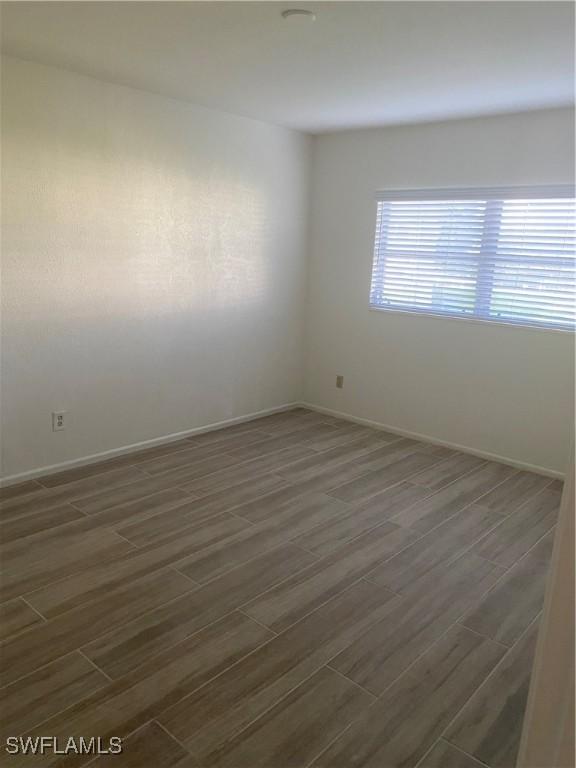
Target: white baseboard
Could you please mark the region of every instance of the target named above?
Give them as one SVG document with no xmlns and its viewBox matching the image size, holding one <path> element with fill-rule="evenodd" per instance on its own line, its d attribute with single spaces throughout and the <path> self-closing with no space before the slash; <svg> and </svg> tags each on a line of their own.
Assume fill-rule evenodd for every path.
<svg viewBox="0 0 576 768">
<path fill-rule="evenodd" d="M 289 410 L 299 407 L 300 403 L 295 402 L 281 405 L 256 412 L 167 435 L 105 451 L 87 456 L 37 468 L 16 474 L 11 475 L 0 478 L 0 487 L 4 487 L 28 480 L 30 480 L 65 470 L 87 465 L 140 450 L 172 442 L 201 433 L 208 432 L 259 418 L 264 416 Z"/>
<path fill-rule="evenodd" d="M 91 455 L 37 468 L 0 478 L 0 488 L 65 470 L 87 465 L 133 452 L 176 441 L 180 439 L 249 421 L 271 414 L 302 407 L 353 422 L 432 444 L 439 445 L 490 460 L 496 461 L 549 477 L 564 480 L 564 474 L 555 470 L 535 465 L 448 441 L 444 441 L 425 434 L 401 429 L 397 427 L 307 402 L 293 402 L 233 418 L 139 442 Z"/>
<path fill-rule="evenodd" d="M 351 414 L 328 408 L 307 402 L 301 402 L 296 405 L 305 408 L 349 421 L 432 444 L 450 448 L 482 458 L 499 462 L 521 469 L 564 481 L 564 474 L 556 470 L 524 462 L 489 452 L 479 450 L 453 442 L 441 440 L 425 434 L 414 432 L 372 420 L 355 416 Z"/>
</svg>

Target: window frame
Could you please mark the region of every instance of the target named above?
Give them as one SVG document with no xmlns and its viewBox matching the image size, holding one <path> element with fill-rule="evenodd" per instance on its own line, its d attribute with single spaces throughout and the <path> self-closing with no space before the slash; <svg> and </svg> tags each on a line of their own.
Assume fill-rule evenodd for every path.
<svg viewBox="0 0 576 768">
<path fill-rule="evenodd" d="M 575 185 L 571 184 L 502 187 L 455 187 L 384 189 L 377 192 L 375 196 L 374 234 L 373 241 L 369 291 L 369 311 L 392 313 L 415 317 L 420 316 L 445 320 L 454 320 L 478 324 L 558 333 L 575 335 L 576 325 L 571 327 L 563 327 L 528 321 L 506 320 L 471 314 L 467 315 L 429 309 L 419 309 L 415 307 L 405 306 L 389 307 L 372 303 L 372 289 L 374 272 L 378 256 L 376 248 L 379 238 L 379 227 L 378 204 L 382 202 L 408 201 L 415 202 L 425 202 L 437 200 L 482 200 L 487 202 L 514 199 L 532 199 L 536 200 L 562 198 L 576 200 Z M 475 307 L 482 294 L 475 293 Z M 478 264 L 482 266 L 481 259 Z"/>
</svg>

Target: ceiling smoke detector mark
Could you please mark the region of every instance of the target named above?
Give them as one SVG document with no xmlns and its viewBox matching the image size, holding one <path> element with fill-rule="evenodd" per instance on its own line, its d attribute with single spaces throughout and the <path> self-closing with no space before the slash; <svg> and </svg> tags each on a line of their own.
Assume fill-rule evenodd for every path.
<svg viewBox="0 0 576 768">
<path fill-rule="evenodd" d="M 283 19 L 299 23 L 313 23 L 316 19 L 316 14 L 311 11 L 304 9 L 293 8 L 285 10 L 281 13 Z"/>
</svg>

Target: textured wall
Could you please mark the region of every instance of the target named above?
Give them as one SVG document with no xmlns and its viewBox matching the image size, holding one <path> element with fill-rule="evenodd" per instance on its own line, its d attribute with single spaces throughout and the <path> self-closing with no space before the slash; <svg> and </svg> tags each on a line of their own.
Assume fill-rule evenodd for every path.
<svg viewBox="0 0 576 768">
<path fill-rule="evenodd" d="M 376 208 L 374 192 L 386 188 L 561 183 L 574 181 L 574 113 L 566 109 L 489 118 L 327 135 L 314 138 L 311 216 L 312 229 L 305 398 L 312 403 L 461 445 L 562 472 L 568 451 L 574 388 L 574 334 L 368 310 Z M 335 389 L 335 374 L 345 375 L 344 390 Z"/>
<path fill-rule="evenodd" d="M 569 334 L 368 311 L 375 206 L 373 192 L 384 187 L 567 182 L 573 179 L 573 113 L 563 110 L 475 120 L 327 135 L 313 139 L 312 202 L 308 205 L 309 139 L 297 133 L 7 57 L 3 63 L 2 421 L 3 475 L 13 475 L 293 401 L 301 397 L 307 218 L 310 209 L 311 230 L 307 322 L 306 400 L 323 406 L 550 469 L 562 470 L 572 421 L 574 339 Z M 68 410 L 68 429 L 52 433 L 50 412 Z M 333 387 L 336 373 L 346 376 L 343 391 Z"/>
<path fill-rule="evenodd" d="M 11 475 L 290 402 L 301 397 L 302 345 L 309 138 L 290 131 L 7 57 L 3 62 L 3 210 L 3 303 L 2 396 L 3 474 Z M 53 410 L 68 410 L 69 428 L 53 434 L 49 415 Z"/>
</svg>

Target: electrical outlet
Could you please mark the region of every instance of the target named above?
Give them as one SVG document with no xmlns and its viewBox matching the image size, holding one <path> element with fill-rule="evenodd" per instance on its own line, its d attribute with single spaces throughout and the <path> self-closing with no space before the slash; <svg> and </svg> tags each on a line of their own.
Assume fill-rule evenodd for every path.
<svg viewBox="0 0 576 768">
<path fill-rule="evenodd" d="M 341 375 L 337 375 L 336 378 L 336 386 L 337 388 L 342 389 L 344 385 L 344 377 Z"/>
<path fill-rule="evenodd" d="M 63 431 L 66 427 L 66 411 L 60 411 L 58 412 L 52 412 L 52 431 Z"/>
</svg>

